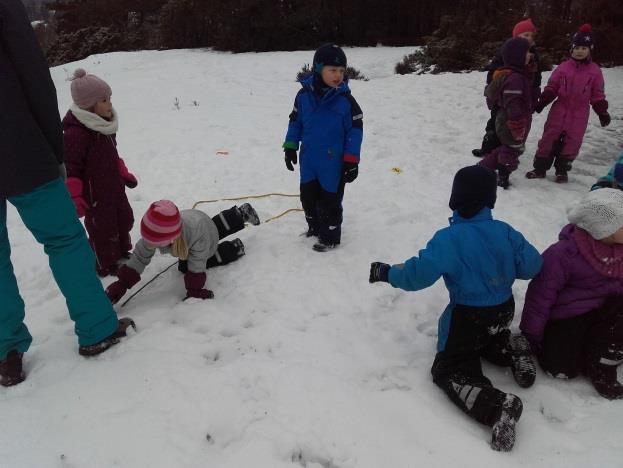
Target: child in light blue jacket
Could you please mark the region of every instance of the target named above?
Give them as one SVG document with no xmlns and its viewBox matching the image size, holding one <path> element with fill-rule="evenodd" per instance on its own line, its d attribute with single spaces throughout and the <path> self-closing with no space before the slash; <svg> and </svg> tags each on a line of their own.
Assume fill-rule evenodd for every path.
<svg viewBox="0 0 623 468">
<path fill-rule="evenodd" d="M 439 320 L 437 354 L 431 370 L 434 382 L 465 412 L 476 420 L 493 428 L 491 445 L 494 450 L 510 451 L 515 441 L 515 424 L 522 412 L 522 402 L 517 396 L 497 390 L 482 372 L 480 357 L 497 365 L 510 367 L 518 384 L 524 388 L 533 385 L 536 373 L 528 341 L 521 335 L 512 336 L 508 328 L 514 316 L 514 303 L 512 288 L 515 279 L 530 279 L 539 272 L 542 262 L 540 254 L 520 233 L 504 222 L 493 219 L 491 211 L 496 201 L 496 173 L 482 166 L 470 166 L 459 170 L 455 176 L 449 205 L 453 212 L 449 227 L 439 230 L 418 255 L 399 265 L 393 265 L 377 262 L 371 263 L 370 282 L 382 281 L 411 292 L 429 287 L 442 276 L 450 295 L 450 301 Z"/>
</svg>

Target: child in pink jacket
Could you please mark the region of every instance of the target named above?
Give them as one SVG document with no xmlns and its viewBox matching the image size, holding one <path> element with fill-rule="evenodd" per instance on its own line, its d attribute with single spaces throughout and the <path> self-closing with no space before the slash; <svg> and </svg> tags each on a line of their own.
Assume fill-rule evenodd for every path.
<svg viewBox="0 0 623 468">
<path fill-rule="evenodd" d="M 573 37 L 571 52 L 571 57 L 559 65 L 552 74 L 536 106 L 536 112 L 540 113 L 545 107 L 555 100 L 547 118 L 534 160 L 534 169 L 525 174 L 528 179 L 545 179 L 546 172 L 553 164 L 556 172 L 556 182 L 565 184 L 568 180 L 567 173 L 579 152 L 587 125 L 591 106 L 598 116 L 603 128 L 610 123 L 610 116 L 607 111 L 608 103 L 605 98 L 603 75 L 598 65 L 590 59 L 594 44 L 591 26 L 585 23 Z"/>
</svg>

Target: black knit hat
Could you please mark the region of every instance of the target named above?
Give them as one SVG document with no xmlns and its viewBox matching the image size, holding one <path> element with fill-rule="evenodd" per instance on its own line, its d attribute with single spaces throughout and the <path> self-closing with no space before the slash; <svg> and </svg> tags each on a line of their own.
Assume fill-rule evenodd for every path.
<svg viewBox="0 0 623 468">
<path fill-rule="evenodd" d="M 343 50 L 337 45 L 332 43 L 328 43 L 317 49 L 313 58 L 313 70 L 315 74 L 320 74 L 324 66 L 334 66 L 347 67 L 347 59 Z"/>
<path fill-rule="evenodd" d="M 464 218 L 470 218 L 477 214 L 482 208 L 486 207 L 493 208 L 496 201 L 497 179 L 495 172 L 483 166 L 475 165 L 462 168 L 455 175 L 452 188 L 452 192 L 449 203 L 449 207 L 454 210 L 458 211 L 459 215 Z"/>
</svg>

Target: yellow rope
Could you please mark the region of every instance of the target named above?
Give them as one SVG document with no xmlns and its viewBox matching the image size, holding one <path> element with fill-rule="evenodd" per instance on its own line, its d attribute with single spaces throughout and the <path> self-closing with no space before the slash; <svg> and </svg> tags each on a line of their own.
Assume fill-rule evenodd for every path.
<svg viewBox="0 0 623 468">
<path fill-rule="evenodd" d="M 304 211 L 303 209 L 299 208 L 292 208 L 285 211 L 280 214 L 273 217 L 269 218 L 264 221 L 264 223 L 267 223 L 273 220 L 280 218 L 285 215 L 292 212 L 300 212 Z"/>
<path fill-rule="evenodd" d="M 257 199 L 266 198 L 271 196 L 288 197 L 300 197 L 300 194 L 269 193 L 264 194 L 243 196 L 239 197 L 227 198 L 208 200 L 202 200 L 198 201 L 194 204 L 192 208 L 195 209 L 199 204 L 208 203 L 214 203 L 222 201 L 236 201 L 252 199 Z M 264 220 L 264 224 L 277 219 L 278 219 L 287 214 L 293 212 L 299 212 L 304 210 L 300 208 L 291 208 L 273 217 Z"/>
<path fill-rule="evenodd" d="M 272 196 L 289 197 L 300 197 L 300 194 L 294 194 L 272 193 L 265 193 L 267 194 L 253 195 L 231 198 L 227 198 L 208 200 L 202 200 L 198 201 L 192 206 L 193 210 L 198 205 L 204 203 L 213 203 L 223 201 L 237 201 L 251 199 L 259 199 L 268 197 Z"/>
</svg>

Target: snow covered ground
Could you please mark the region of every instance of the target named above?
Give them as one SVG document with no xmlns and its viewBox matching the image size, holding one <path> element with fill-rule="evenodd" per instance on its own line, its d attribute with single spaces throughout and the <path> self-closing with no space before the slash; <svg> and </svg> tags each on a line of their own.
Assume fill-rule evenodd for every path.
<svg viewBox="0 0 623 468">
<path fill-rule="evenodd" d="M 442 281 L 424 292 L 406 293 L 384 285 L 368 285 L 369 262 L 376 260 L 397 263 L 415 255 L 437 229 L 447 225 L 449 192 L 456 169 L 477 162 L 469 150 L 479 145 L 487 114 L 482 95 L 484 73 L 394 76 L 393 66 L 410 48 L 347 48 L 348 61 L 371 79 L 350 84 L 364 112 L 365 131 L 359 179 L 347 187 L 342 247 L 324 255 L 311 250 L 312 241 L 298 235 L 306 229 L 301 212 L 240 232 L 248 253 L 238 262 L 207 273 L 215 300 L 181 302 L 184 293 L 182 277 L 173 267 L 117 313 L 135 318 L 139 332 L 97 358 L 79 357 L 73 328 L 42 251 L 10 207 L 8 221 L 16 273 L 27 307 L 27 321 L 35 341 L 24 361 L 28 379 L 16 388 L 0 389 L 0 465 L 8 467 L 302 467 L 313 468 L 390 467 L 623 467 L 623 402 L 606 401 L 582 378 L 569 382 L 553 380 L 540 372 L 533 388 L 519 389 L 507 370 L 485 365 L 485 372 L 499 388 L 519 394 L 525 406 L 514 451 L 505 455 L 489 449 L 490 430 L 465 417 L 432 382 L 429 372 L 435 350 L 437 318 L 448 300 Z M 113 88 L 113 102 L 120 114 L 119 149 L 129 168 L 139 176 L 139 187 L 128 192 L 137 221 L 151 201 L 168 197 L 185 209 L 200 200 L 275 192 L 298 193 L 298 174 L 286 171 L 280 147 L 297 87 L 293 77 L 314 52 L 231 54 L 196 50 L 106 54 L 53 69 L 62 115 L 70 105 L 69 83 L 65 80 L 78 65 L 106 79 Z M 537 115 L 519 171 L 511 176 L 512 188 L 499 194 L 494 216 L 511 223 L 541 250 L 551 244 L 566 221 L 564 208 L 604 173 L 623 146 L 623 68 L 604 70 L 613 122 L 604 130 L 593 113 L 582 151 L 566 185 L 525 179 L 547 113 Z M 296 198 L 269 198 L 252 202 L 263 220 L 300 204 Z M 144 274 L 144 282 L 173 262 L 172 257 L 157 257 Z M 527 283 L 518 281 L 515 290 L 518 323 Z M 199 206 L 211 215 L 233 204 L 229 201 Z M 138 239 L 138 221 L 132 234 Z"/>
</svg>

